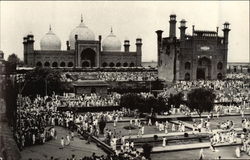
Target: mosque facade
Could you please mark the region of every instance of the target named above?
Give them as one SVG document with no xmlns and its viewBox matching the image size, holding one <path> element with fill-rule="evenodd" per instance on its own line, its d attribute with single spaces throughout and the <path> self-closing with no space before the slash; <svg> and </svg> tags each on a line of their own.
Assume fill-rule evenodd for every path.
<svg viewBox="0 0 250 160">
<path fill-rule="evenodd" d="M 40 50 L 34 50 L 34 35 L 29 34 L 23 38 L 24 54 L 24 62 L 25 66 L 30 67 L 70 67 L 74 68 L 89 67 L 134 67 L 141 66 L 142 46 L 142 39 L 137 37 L 136 42 L 136 51 L 130 51 L 130 41 L 126 39 L 124 42 L 124 51 L 121 51 L 122 45 L 119 39 L 113 32 L 112 27 L 110 34 L 106 38 L 102 40 L 102 36 L 100 34 L 97 41 L 95 35 L 86 25 L 85 25 L 81 17 L 81 23 L 75 28 L 71 32 L 69 36 L 69 40 L 66 42 L 67 48 L 66 50 L 61 50 L 61 41 L 58 36 L 54 33 L 50 26 L 49 30 L 41 40 L 40 43 Z"/>
<path fill-rule="evenodd" d="M 226 76 L 227 66 L 228 44 L 229 31 L 230 31 L 228 22 L 224 22 L 223 36 L 219 36 L 217 27 L 216 31 L 212 31 L 196 30 L 193 24 L 192 31 L 192 35 L 188 35 L 184 32 L 187 28 L 185 19 L 180 21 L 180 38 L 176 38 L 176 15 L 170 15 L 169 28 L 169 37 L 162 37 L 163 30 L 156 30 L 157 36 L 158 60 L 158 75 L 160 79 L 171 82 L 171 81 L 182 80 L 196 80 L 200 79 L 205 80 L 209 80 L 224 79 Z"/>
</svg>

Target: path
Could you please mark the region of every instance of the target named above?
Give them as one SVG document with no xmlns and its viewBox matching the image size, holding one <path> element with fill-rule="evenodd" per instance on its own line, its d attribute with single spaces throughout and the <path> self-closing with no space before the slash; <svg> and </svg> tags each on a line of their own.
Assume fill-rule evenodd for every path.
<svg viewBox="0 0 250 160">
<path fill-rule="evenodd" d="M 33 160 L 44 159 L 48 159 L 52 156 L 59 159 L 64 159 L 71 158 L 72 154 L 76 155 L 76 159 L 79 159 L 84 157 L 85 156 L 90 156 L 95 152 L 97 156 L 105 155 L 105 152 L 98 148 L 95 143 L 87 144 L 86 145 L 86 141 L 79 138 L 81 137 L 77 136 L 76 136 L 69 146 L 67 146 L 63 149 L 58 149 L 61 147 L 60 144 L 60 139 L 63 135 L 64 138 L 68 132 L 69 131 L 61 127 L 56 127 L 56 128 L 58 135 L 58 139 L 47 142 L 43 145 L 38 145 L 27 147 L 21 152 L 22 158 L 23 159 L 27 160 L 28 158 L 32 158 Z M 75 135 L 77 135 L 76 132 Z"/>
</svg>

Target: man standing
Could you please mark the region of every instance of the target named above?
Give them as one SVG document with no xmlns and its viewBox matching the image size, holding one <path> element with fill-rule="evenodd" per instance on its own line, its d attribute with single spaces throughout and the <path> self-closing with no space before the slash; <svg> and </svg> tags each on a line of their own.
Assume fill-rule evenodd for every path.
<svg viewBox="0 0 250 160">
<path fill-rule="evenodd" d="M 61 149 L 65 148 L 64 147 L 64 137 L 62 137 L 61 140 L 61 146 L 62 148 Z"/>
<path fill-rule="evenodd" d="M 199 156 L 199 160 L 203 160 L 204 158 L 203 148 L 201 148 Z"/>
</svg>

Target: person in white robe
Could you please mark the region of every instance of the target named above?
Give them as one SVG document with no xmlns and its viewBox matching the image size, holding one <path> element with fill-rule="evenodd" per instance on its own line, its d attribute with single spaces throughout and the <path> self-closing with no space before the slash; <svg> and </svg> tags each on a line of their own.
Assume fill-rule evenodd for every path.
<svg viewBox="0 0 250 160">
<path fill-rule="evenodd" d="M 166 137 L 163 137 L 163 139 L 162 146 L 165 147 L 166 145 Z"/>
<path fill-rule="evenodd" d="M 65 143 L 64 142 L 64 138 L 62 136 L 61 140 L 61 144 L 62 150 L 64 147 Z"/>
<path fill-rule="evenodd" d="M 150 117 L 148 121 L 148 126 L 152 126 L 152 121 Z"/>
<path fill-rule="evenodd" d="M 175 124 L 173 124 L 172 126 L 172 130 L 174 133 L 175 129 Z"/>
<path fill-rule="evenodd" d="M 165 128 L 165 134 L 169 133 L 168 132 L 168 126 L 166 124 L 164 130 Z"/>
<path fill-rule="evenodd" d="M 183 123 L 181 127 L 182 127 L 182 132 L 185 132 L 185 125 Z"/>
<path fill-rule="evenodd" d="M 203 152 L 203 148 L 201 148 L 199 155 L 199 160 L 203 160 L 205 157 Z"/>
<path fill-rule="evenodd" d="M 141 128 L 141 134 L 144 135 L 145 127 L 143 125 Z"/>
<path fill-rule="evenodd" d="M 240 158 L 241 154 L 240 156 L 240 148 L 238 147 L 236 147 L 235 153 L 237 158 Z"/>
<path fill-rule="evenodd" d="M 68 133 L 66 137 L 67 142 L 66 145 L 70 145 L 70 137 Z"/>
</svg>

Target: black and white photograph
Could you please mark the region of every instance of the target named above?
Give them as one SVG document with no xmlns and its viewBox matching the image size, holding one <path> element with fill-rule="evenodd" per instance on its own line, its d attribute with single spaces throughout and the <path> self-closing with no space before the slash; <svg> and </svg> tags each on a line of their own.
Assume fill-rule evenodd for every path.
<svg viewBox="0 0 250 160">
<path fill-rule="evenodd" d="M 250 159 L 250 95 L 249 4 L 248 0 L 237 1 L 232 0 L 224 1 L 217 0 L 205 1 L 197 0 L 191 1 L 139 1 L 22 1 L 0 0 L 0 160 L 175 160 L 188 159 L 192 160 L 221 159 Z"/>
</svg>

